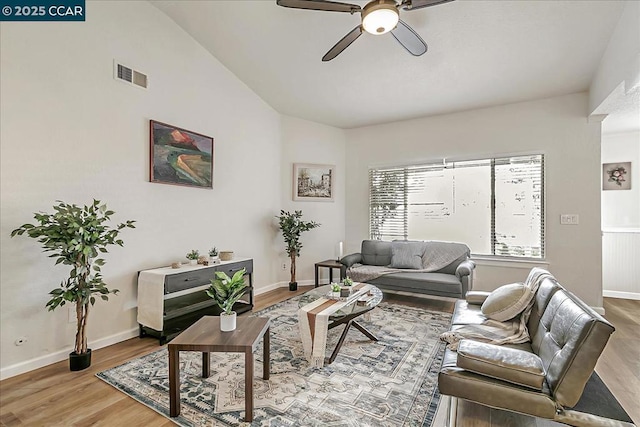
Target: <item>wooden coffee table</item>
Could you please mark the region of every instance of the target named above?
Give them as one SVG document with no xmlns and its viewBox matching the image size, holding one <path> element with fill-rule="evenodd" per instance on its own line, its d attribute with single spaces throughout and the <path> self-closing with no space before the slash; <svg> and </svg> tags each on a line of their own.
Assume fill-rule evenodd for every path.
<svg viewBox="0 0 640 427">
<path fill-rule="evenodd" d="M 245 421 L 250 423 L 253 419 L 253 382 L 254 360 L 253 352 L 260 338 L 264 336 L 263 345 L 263 379 L 268 380 L 270 373 L 270 351 L 269 318 L 257 317 L 238 317 L 236 330 L 229 332 L 221 332 L 219 316 L 204 316 L 174 339 L 168 344 L 169 364 L 170 416 L 174 417 L 180 415 L 180 404 L 179 351 L 201 351 L 203 356 L 202 363 L 202 378 L 210 377 L 210 352 L 245 352 Z"/>
</svg>

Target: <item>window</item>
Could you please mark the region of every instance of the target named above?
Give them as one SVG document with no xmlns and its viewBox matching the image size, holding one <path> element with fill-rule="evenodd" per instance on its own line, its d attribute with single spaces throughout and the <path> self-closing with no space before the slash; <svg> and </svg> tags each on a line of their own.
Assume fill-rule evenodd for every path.
<svg viewBox="0 0 640 427">
<path fill-rule="evenodd" d="M 542 155 L 525 156 L 371 169 L 369 173 L 370 199 L 370 238 L 387 240 L 400 239 L 460 241 L 467 244 L 475 255 L 489 255 L 540 259 L 544 257 L 544 200 L 543 193 L 544 159 Z"/>
</svg>

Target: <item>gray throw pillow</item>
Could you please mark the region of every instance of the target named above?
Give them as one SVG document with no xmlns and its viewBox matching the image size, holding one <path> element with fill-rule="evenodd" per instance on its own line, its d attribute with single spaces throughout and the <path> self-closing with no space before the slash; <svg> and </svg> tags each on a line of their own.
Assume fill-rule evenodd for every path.
<svg viewBox="0 0 640 427">
<path fill-rule="evenodd" d="M 525 309 L 535 295 L 530 288 L 522 283 L 514 283 L 501 286 L 492 292 L 483 303 L 481 307 L 482 313 L 488 318 L 502 322 L 512 319 L 517 316 Z"/>
<path fill-rule="evenodd" d="M 422 269 L 422 258 L 425 248 L 424 242 L 411 242 L 393 241 L 391 244 L 391 261 L 390 268 L 407 269 Z"/>
</svg>

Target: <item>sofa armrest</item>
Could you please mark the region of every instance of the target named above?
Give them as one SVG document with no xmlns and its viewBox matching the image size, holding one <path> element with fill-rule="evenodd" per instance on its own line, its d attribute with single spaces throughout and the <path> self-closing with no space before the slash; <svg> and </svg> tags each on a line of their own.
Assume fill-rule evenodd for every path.
<svg viewBox="0 0 640 427">
<path fill-rule="evenodd" d="M 457 360 L 457 366 L 472 372 L 541 391 L 545 380 L 545 372 L 542 360 L 538 355 L 526 351 L 467 339 L 463 339 L 459 344 Z"/>
<path fill-rule="evenodd" d="M 467 292 L 473 289 L 473 283 L 475 264 L 472 260 L 468 259 L 459 264 L 455 271 L 455 275 L 460 279 L 462 286 L 462 296 L 465 296 Z"/>
<path fill-rule="evenodd" d="M 361 253 L 355 253 L 347 255 L 340 259 L 340 261 L 347 269 L 351 267 L 353 264 L 357 263 L 361 263 L 362 259 L 362 257 Z"/>
<path fill-rule="evenodd" d="M 459 264 L 455 272 L 456 276 L 460 278 L 464 276 L 468 276 L 472 275 L 473 271 L 475 268 L 475 262 L 469 259 L 467 259 Z"/>
<path fill-rule="evenodd" d="M 468 291 L 466 294 L 466 300 L 468 304 L 477 305 L 482 305 L 486 299 L 491 293 L 492 292 L 484 291 Z"/>
</svg>

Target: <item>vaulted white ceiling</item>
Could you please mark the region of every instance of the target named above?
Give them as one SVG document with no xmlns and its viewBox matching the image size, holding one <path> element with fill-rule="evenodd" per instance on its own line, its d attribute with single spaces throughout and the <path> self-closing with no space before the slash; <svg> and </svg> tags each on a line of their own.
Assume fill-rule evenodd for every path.
<svg viewBox="0 0 640 427">
<path fill-rule="evenodd" d="M 151 1 L 192 36 L 256 93 L 280 113 L 344 128 L 349 128 L 566 94 L 587 90 L 623 8 L 620 1 L 524 1 L 495 1 L 459 0 L 441 5 L 412 11 L 401 10 L 401 18 L 418 32 L 429 46 L 428 52 L 420 57 L 412 57 L 390 35 L 374 36 L 365 33 L 333 61 L 323 63 L 320 58 L 340 39 L 360 22 L 360 14 L 354 14 L 290 9 L 277 6 L 275 0 L 252 1 L 188 1 Z M 367 1 L 349 1 L 364 6 Z"/>
</svg>

